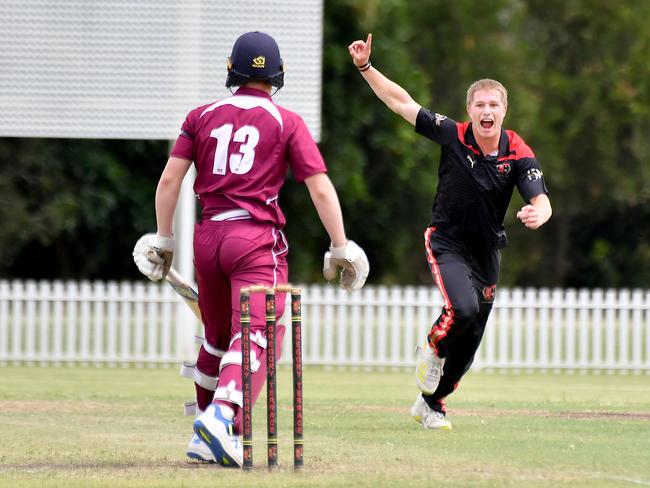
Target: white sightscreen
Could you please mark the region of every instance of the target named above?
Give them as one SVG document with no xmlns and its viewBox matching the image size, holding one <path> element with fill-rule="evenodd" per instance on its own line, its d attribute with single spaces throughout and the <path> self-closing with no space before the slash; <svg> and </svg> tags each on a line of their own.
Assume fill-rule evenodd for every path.
<svg viewBox="0 0 650 488">
<path fill-rule="evenodd" d="M 263 31 L 273 36 L 279 44 L 286 69 L 285 86 L 275 97 L 276 102 L 299 113 L 305 120 L 316 140 L 320 135 L 322 20 L 322 0 L 248 0 L 244 2 L 200 0 L 0 0 L 0 136 L 29 137 L 156 139 L 175 139 L 186 113 L 194 107 L 229 95 L 225 87 L 226 59 L 236 38 L 242 33 L 253 30 Z"/>
</svg>

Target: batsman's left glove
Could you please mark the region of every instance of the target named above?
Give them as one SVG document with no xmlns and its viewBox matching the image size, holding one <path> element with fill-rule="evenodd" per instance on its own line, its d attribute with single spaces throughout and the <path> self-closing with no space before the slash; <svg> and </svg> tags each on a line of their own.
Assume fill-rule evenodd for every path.
<svg viewBox="0 0 650 488">
<path fill-rule="evenodd" d="M 324 254 L 323 274 L 326 280 L 330 281 L 339 277 L 340 286 L 348 291 L 357 290 L 363 287 L 369 273 L 369 263 L 366 255 L 362 248 L 357 245 L 354 241 L 349 240 L 345 246 L 337 247 L 330 246 L 329 251 Z"/>
</svg>

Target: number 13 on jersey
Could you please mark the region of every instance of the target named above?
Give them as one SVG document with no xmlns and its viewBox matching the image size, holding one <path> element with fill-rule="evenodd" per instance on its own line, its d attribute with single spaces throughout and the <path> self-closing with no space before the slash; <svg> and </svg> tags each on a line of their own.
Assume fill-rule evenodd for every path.
<svg viewBox="0 0 650 488">
<path fill-rule="evenodd" d="M 255 148 L 259 141 L 259 132 L 256 127 L 249 125 L 245 125 L 236 130 L 233 135 L 233 124 L 225 124 L 211 131 L 210 136 L 217 140 L 214 159 L 213 170 L 213 174 L 225 175 L 227 163 L 229 164 L 230 171 L 235 174 L 245 174 L 251 170 L 255 156 Z M 234 142 L 241 143 L 237 152 L 228 153 L 231 137 Z"/>
</svg>

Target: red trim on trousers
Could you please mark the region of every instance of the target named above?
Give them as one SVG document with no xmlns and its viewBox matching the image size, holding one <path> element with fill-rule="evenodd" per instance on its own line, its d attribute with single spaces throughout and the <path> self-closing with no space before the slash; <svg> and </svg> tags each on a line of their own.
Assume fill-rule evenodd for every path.
<svg viewBox="0 0 650 488">
<path fill-rule="evenodd" d="M 447 335 L 448 331 L 454 322 L 454 314 L 452 305 L 443 282 L 439 267 L 433 253 L 430 243 L 430 237 L 436 229 L 435 227 L 429 227 L 425 232 L 425 246 L 427 259 L 430 265 L 433 278 L 440 291 L 443 298 L 444 310 L 437 323 L 432 327 L 427 339 L 437 355 L 437 343 Z"/>
</svg>

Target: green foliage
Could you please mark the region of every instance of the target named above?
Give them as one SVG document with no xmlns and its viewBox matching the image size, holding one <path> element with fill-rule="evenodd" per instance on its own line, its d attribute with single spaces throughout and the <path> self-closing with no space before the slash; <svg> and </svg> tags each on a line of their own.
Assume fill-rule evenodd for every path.
<svg viewBox="0 0 650 488">
<path fill-rule="evenodd" d="M 650 33 L 646 28 L 650 19 L 650 4 L 644 0 L 616 3 L 603 1 L 575 2 L 530 0 L 523 3 L 526 9 L 520 35 L 533 49 L 529 50 L 530 69 L 524 78 L 527 92 L 534 95 L 537 114 L 525 135 L 542 162 L 554 209 L 554 217 L 539 234 L 538 244 L 548 250 L 533 259 L 528 256 L 529 266 L 522 266 L 521 255 L 516 258 L 523 274 L 513 279 L 516 284 L 529 283 L 535 269 L 542 268 L 543 284 L 560 284 L 578 286 L 628 286 L 640 283 L 635 275 L 622 272 L 627 267 L 648 269 L 650 265 L 641 254 L 628 254 L 630 236 L 623 232 L 612 239 L 620 255 L 610 264 L 613 272 L 601 273 L 597 267 L 577 266 L 576 254 L 583 255 L 611 229 L 611 221 L 603 222 L 611 207 L 616 205 L 619 216 L 647 204 L 650 187 L 649 148 L 641 142 L 650 131 Z M 647 235 L 648 220 L 636 223 Z M 623 261 L 630 264 L 624 267 L 612 265 Z"/>
<path fill-rule="evenodd" d="M 505 126 L 518 132 L 531 145 L 543 167 L 555 215 L 540 231 L 528 231 L 514 217 L 522 201 L 516 193 L 506 218 L 511 246 L 503 252 L 502 285 L 591 286 L 647 286 L 643 279 L 650 267 L 648 206 L 650 202 L 650 150 L 647 142 L 650 122 L 650 1 L 613 2 L 605 0 L 471 0 L 410 2 L 406 0 L 327 0 L 324 4 L 322 150 L 343 206 L 347 233 L 367 251 L 371 264 L 370 283 L 431 284 L 422 242 L 437 184 L 439 147 L 414 133 L 412 126 L 388 110 L 354 69 L 347 51 L 348 43 L 374 33 L 372 64 L 403 87 L 422 105 L 461 121 L 465 119 L 465 90 L 474 79 L 489 77 L 502 81 L 509 89 L 509 108 Z M 154 228 L 153 199 L 155 184 L 166 158 L 166 142 L 16 139 L 0 139 L 0 216 L 4 226 L 0 238 L 0 273 L 8 276 L 42 278 L 56 277 L 114 279 L 133 278 L 132 264 L 128 258 L 137 236 Z M 321 258 L 329 242 L 304 187 L 289 180 L 279 200 L 288 218 L 291 280 L 304 282 L 321 281 Z"/>
<path fill-rule="evenodd" d="M 15 156 L 15 163 L 0 165 L 0 221 L 5 222 L 0 238 L 0 274 L 33 278 L 120 279 L 133 275 L 133 265 L 129 257 L 136 237 L 153 226 L 153 202 L 155 183 L 165 159 L 165 144 L 160 142 L 35 139 L 0 139 L 0 153 Z"/>
<path fill-rule="evenodd" d="M 325 18 L 323 106 L 323 131 L 321 147 L 333 181 L 338 190 L 346 221 L 348 236 L 359 243 L 367 252 L 375 278 L 387 283 L 399 281 L 426 271 L 421 237 L 430 215 L 431 196 L 437 180 L 434 166 L 418 164 L 430 149 L 414 132 L 412 127 L 388 111 L 369 89 L 352 64 L 346 47 L 354 38 L 365 37 L 367 30 L 357 25 L 357 19 L 368 17 L 374 18 L 380 7 L 375 3 L 342 2 L 328 2 L 329 13 Z M 387 38 L 402 37 L 406 42 L 388 42 L 384 45 L 378 44 L 376 57 L 383 66 L 411 66 L 408 40 L 410 36 L 407 9 L 399 2 L 381 3 L 381 14 L 377 19 L 393 27 Z M 305 206 L 291 203 L 283 205 L 289 217 L 288 235 L 293 244 L 292 251 L 312 248 L 311 253 L 318 261 L 328 240 L 318 223 L 312 228 L 320 235 L 307 235 L 301 225 L 297 234 L 292 231 L 292 225 L 304 220 Z M 396 72 L 398 82 L 411 81 L 413 96 L 425 100 L 427 81 L 423 70 L 409 69 Z M 319 280 L 319 266 L 311 267 L 311 275 L 302 270 L 309 269 L 295 257 L 291 258 L 292 275 L 300 280 Z"/>
</svg>

